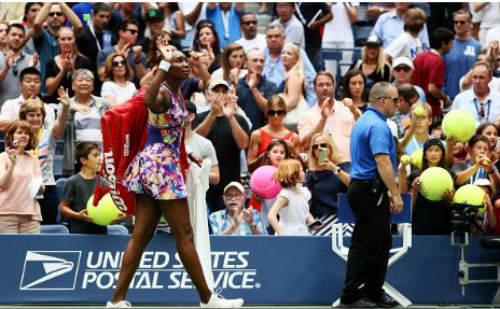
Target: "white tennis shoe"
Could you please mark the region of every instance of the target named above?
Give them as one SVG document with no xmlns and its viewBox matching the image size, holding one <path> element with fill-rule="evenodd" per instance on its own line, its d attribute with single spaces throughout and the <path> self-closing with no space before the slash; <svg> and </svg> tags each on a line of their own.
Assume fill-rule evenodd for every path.
<svg viewBox="0 0 500 309">
<path fill-rule="evenodd" d="M 120 301 L 116 303 L 113 303 L 110 301 L 107 302 L 106 307 L 107 308 L 132 308 L 132 304 L 129 301 L 123 300 Z"/>
</svg>

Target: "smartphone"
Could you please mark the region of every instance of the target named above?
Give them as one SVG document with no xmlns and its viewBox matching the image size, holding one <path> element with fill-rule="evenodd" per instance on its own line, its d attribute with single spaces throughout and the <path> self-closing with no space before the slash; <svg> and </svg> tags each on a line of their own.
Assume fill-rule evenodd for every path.
<svg viewBox="0 0 500 309">
<path fill-rule="evenodd" d="M 318 156 L 318 163 L 321 164 L 326 163 L 327 161 L 327 148 L 321 148 L 321 147 L 317 150 L 319 151 Z"/>
</svg>

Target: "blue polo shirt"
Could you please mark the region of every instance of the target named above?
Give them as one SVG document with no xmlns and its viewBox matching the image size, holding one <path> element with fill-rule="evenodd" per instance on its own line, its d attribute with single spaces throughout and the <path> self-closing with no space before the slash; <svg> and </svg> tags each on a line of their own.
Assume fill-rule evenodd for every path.
<svg viewBox="0 0 500 309">
<path fill-rule="evenodd" d="M 250 120 L 252 124 L 252 131 L 260 128 L 267 124 L 267 120 L 263 111 L 261 110 L 252 94 L 245 77 L 241 77 L 238 82 L 237 91 L 238 100 L 237 103 L 243 110 L 246 114 Z M 262 94 L 264 98 L 268 99 L 275 94 L 279 92 L 276 86 L 273 82 L 269 81 L 262 75 L 260 81 L 257 87 L 258 91 Z"/>
<path fill-rule="evenodd" d="M 44 92 L 46 91 L 45 83 L 46 73 L 45 69 L 46 67 L 46 62 L 50 59 L 55 57 L 58 53 L 58 49 L 57 38 L 50 33 L 47 29 L 43 29 L 41 36 L 37 38 L 33 38 L 35 49 L 39 56 L 39 61 L 42 80 L 41 91 Z"/>
<path fill-rule="evenodd" d="M 396 174 L 396 145 L 390 129 L 386 122 L 386 117 L 379 111 L 372 107 L 368 107 L 366 111 L 356 122 L 351 133 L 350 149 L 351 155 L 351 179 L 368 180 L 374 178 L 378 173 L 375 158 L 375 154 L 386 154 L 390 155 L 391 161 L 393 166 L 394 174 Z"/>
</svg>

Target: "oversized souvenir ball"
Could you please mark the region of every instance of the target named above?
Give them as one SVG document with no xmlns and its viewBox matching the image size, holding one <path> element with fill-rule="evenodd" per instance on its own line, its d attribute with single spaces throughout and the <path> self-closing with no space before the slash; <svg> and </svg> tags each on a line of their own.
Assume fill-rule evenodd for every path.
<svg viewBox="0 0 500 309">
<path fill-rule="evenodd" d="M 400 158 L 401 161 L 404 165 L 409 164 L 411 159 L 410 160 L 410 156 L 406 155 L 401 156 L 401 160 Z"/>
<path fill-rule="evenodd" d="M 469 184 L 461 187 L 457 190 L 455 194 L 453 199 L 454 203 L 458 203 L 471 205 L 479 207 L 479 214 L 484 214 L 486 207 L 486 192 L 480 187 L 476 185 Z"/>
<path fill-rule="evenodd" d="M 423 196 L 429 200 L 434 201 L 439 201 L 443 199 L 443 195 L 446 190 L 453 189 L 453 180 L 451 176 L 447 170 L 443 168 L 439 167 L 431 167 L 424 170 L 420 176 L 420 192 Z"/>
<path fill-rule="evenodd" d="M 96 224 L 105 226 L 111 224 L 112 221 L 119 218 L 122 212 L 117 208 L 112 199 L 111 195 L 108 193 L 102 197 L 97 206 L 93 206 L 93 202 L 94 196 L 91 196 L 87 203 L 87 213 L 93 220 Z"/>
<path fill-rule="evenodd" d="M 447 137 L 451 137 L 460 142 L 467 142 L 475 133 L 477 125 L 473 117 L 469 112 L 462 110 L 456 110 L 451 111 L 446 114 L 442 122 L 442 128 L 443 132 Z"/>
<path fill-rule="evenodd" d="M 417 106 L 414 110 L 414 114 L 419 117 L 424 116 L 425 112 L 424 108 L 421 106 Z"/>
<path fill-rule="evenodd" d="M 269 199 L 273 198 L 277 196 L 281 189 L 281 185 L 277 181 L 273 179 L 273 174 L 276 172 L 277 168 L 273 166 L 267 165 L 260 167 L 253 172 L 250 181 L 250 186 L 253 191 L 264 198 Z"/>
<path fill-rule="evenodd" d="M 410 159 L 410 163 L 415 167 L 419 169 L 423 168 L 422 167 L 423 161 L 423 148 L 421 148 L 416 150 L 411 154 Z"/>
</svg>

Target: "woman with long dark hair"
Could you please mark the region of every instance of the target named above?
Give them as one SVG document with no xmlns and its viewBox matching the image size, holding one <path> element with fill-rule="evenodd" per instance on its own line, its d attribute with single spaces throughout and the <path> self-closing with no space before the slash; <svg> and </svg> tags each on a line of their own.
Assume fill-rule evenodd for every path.
<svg viewBox="0 0 500 309">
<path fill-rule="evenodd" d="M 160 63 L 159 68 L 145 94 L 144 104 L 148 109 L 148 134 L 146 144 L 129 165 L 125 175 L 124 184 L 130 192 L 136 193 L 136 221 L 132 236 L 125 251 L 118 281 L 111 301 L 106 306 L 111 307 L 131 307 L 130 303 L 124 300 L 130 283 L 139 264 L 143 251 L 153 235 L 161 215 L 167 219 L 174 235 L 180 259 L 199 294 L 202 307 L 217 308 L 229 308 L 240 307 L 244 304 L 242 299 L 231 300 L 221 298 L 210 290 L 205 280 L 199 258 L 194 245 L 187 201 L 187 190 L 180 162 L 182 153 L 184 128 L 187 123 L 188 113 L 180 91 L 181 83 L 189 77 L 190 67 L 183 53 L 159 41 L 158 47 L 164 60 Z"/>
<path fill-rule="evenodd" d="M 198 52 L 206 50 L 208 53 L 210 60 L 210 64 L 208 69 L 209 73 L 212 73 L 221 67 L 221 50 L 218 35 L 216 30 L 212 22 L 207 20 L 203 20 L 198 23 L 196 29 L 195 36 L 193 44 L 193 49 Z"/>
<path fill-rule="evenodd" d="M 352 99 L 354 104 L 360 111 L 364 113 L 367 108 L 367 92 L 365 91 L 366 83 L 366 79 L 362 72 L 358 70 L 349 70 L 345 75 L 342 80 L 342 88 L 341 95 L 342 99 L 348 98 Z"/>
</svg>

